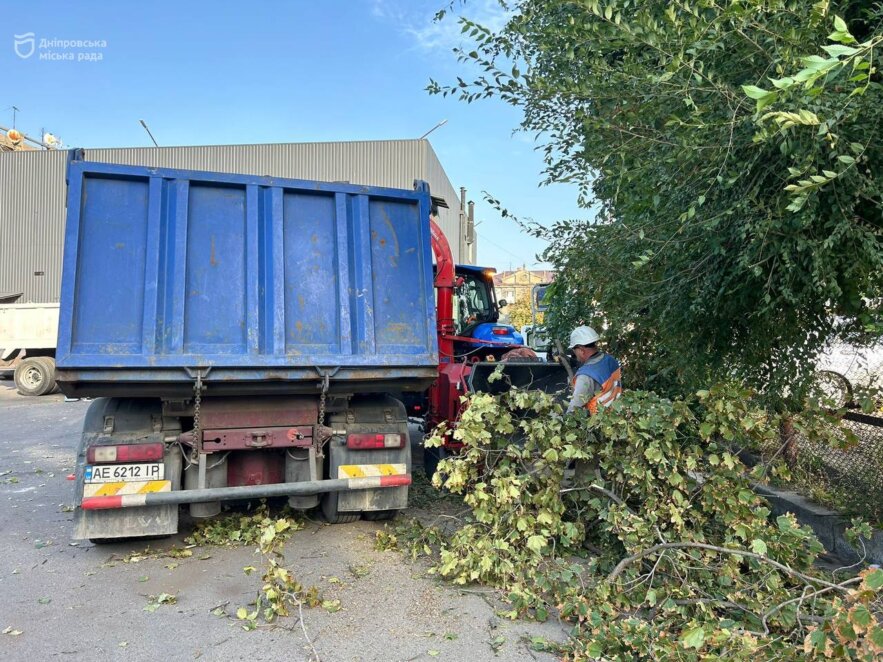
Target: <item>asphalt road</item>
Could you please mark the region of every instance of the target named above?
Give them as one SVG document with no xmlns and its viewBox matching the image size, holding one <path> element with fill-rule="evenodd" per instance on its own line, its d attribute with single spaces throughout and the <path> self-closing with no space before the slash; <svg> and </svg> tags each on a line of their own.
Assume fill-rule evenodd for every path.
<svg viewBox="0 0 883 662">
<path fill-rule="evenodd" d="M 261 578 L 243 574 L 243 566 L 258 565 L 253 548 L 206 547 L 194 549 L 190 558 L 173 559 L 163 555 L 164 550 L 183 546 L 187 528 L 173 538 L 160 541 L 96 546 L 71 539 L 73 486 L 65 477 L 72 471 L 76 444 L 88 402 L 65 402 L 61 394 L 28 399 L 15 393 L 11 381 L 0 381 L 0 632 L 0 656 L 4 660 L 309 660 L 312 655 L 297 617 L 282 619 L 277 626 L 246 632 L 235 619 L 211 613 L 219 605 L 231 615 L 255 598 Z M 321 660 L 469 660 L 550 660 L 554 657 L 528 649 L 527 638 L 539 636 L 562 641 L 567 630 L 557 623 L 512 622 L 495 616 L 495 596 L 479 586 L 466 593 L 426 575 L 426 564 L 406 562 L 399 553 L 374 550 L 374 534 L 384 525 L 367 521 L 331 526 L 315 521 L 293 535 L 285 547 L 286 562 L 303 584 L 318 586 L 326 599 L 339 599 L 342 609 L 334 614 L 320 608 L 304 610 L 304 626 Z M 150 595 L 175 594 L 177 602 L 146 611 Z M 136 563 L 123 561 L 150 546 L 151 553 Z"/>
</svg>

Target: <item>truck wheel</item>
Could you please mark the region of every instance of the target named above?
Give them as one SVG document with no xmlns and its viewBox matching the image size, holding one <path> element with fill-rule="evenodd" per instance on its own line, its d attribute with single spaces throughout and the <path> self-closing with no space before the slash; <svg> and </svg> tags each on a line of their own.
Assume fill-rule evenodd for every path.
<svg viewBox="0 0 883 662">
<path fill-rule="evenodd" d="M 28 396 L 40 396 L 49 392 L 55 387 L 54 366 L 54 360 L 43 357 L 30 357 L 23 360 L 16 368 L 14 374 L 14 382 L 19 393 Z"/>
<path fill-rule="evenodd" d="M 45 394 L 51 394 L 56 392 L 59 390 L 57 385 L 56 376 L 56 363 L 54 357 L 34 357 L 43 362 L 48 366 L 51 377 L 50 381 L 51 383 L 51 388 Z"/>
<path fill-rule="evenodd" d="M 340 512 L 338 509 L 338 492 L 331 492 L 322 494 L 321 503 L 321 510 L 327 522 L 331 524 L 340 524 L 354 522 L 360 518 L 361 512 Z"/>
</svg>

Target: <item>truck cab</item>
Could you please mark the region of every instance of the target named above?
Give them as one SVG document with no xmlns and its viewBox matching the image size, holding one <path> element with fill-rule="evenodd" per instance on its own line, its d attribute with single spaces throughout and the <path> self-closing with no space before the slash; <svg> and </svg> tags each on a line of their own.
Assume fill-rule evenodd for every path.
<svg viewBox="0 0 883 662">
<path fill-rule="evenodd" d="M 533 285 L 531 293 L 531 323 L 521 327 L 521 333 L 526 345 L 539 354 L 547 354 L 551 349 L 551 343 L 545 326 L 543 316 L 548 308 L 548 304 L 545 300 L 546 294 L 551 283 Z"/>
<path fill-rule="evenodd" d="M 524 345 L 522 336 L 513 326 L 499 323 L 500 310 L 508 303 L 504 300 L 497 300 L 493 282 L 494 269 L 469 265 L 456 265 L 457 284 L 454 291 L 455 305 L 455 324 L 456 334 L 460 339 L 454 344 L 458 354 L 473 351 L 479 348 L 486 349 L 485 354 L 501 354 L 515 346 Z M 466 339 L 474 339 L 479 342 L 471 342 Z"/>
</svg>

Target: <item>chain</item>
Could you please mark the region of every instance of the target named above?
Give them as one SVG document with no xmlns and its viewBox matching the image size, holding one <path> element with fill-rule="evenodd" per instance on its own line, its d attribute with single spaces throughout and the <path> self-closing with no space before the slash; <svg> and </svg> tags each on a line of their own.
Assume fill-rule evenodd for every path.
<svg viewBox="0 0 883 662">
<path fill-rule="evenodd" d="M 197 371 L 197 377 L 194 386 L 194 427 L 193 432 L 194 444 L 194 448 L 199 449 L 201 446 L 199 438 L 201 433 L 200 426 L 200 417 L 201 395 L 203 388 L 201 371 Z"/>
<path fill-rule="evenodd" d="M 323 380 L 322 389 L 319 400 L 318 423 L 319 426 L 323 426 L 325 417 L 326 398 L 329 387 L 329 383 L 330 379 L 328 374 L 326 373 Z"/>
</svg>

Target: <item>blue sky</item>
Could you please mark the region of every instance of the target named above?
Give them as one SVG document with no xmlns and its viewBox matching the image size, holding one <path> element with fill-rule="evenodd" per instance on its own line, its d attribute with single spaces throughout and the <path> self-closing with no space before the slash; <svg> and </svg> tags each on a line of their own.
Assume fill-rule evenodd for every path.
<svg viewBox="0 0 883 662">
<path fill-rule="evenodd" d="M 67 146 L 108 147 L 151 145 L 137 119 L 144 118 L 161 145 L 212 144 L 417 138 L 444 118 L 449 121 L 429 137 L 454 187 L 466 186 L 477 205 L 479 263 L 504 269 L 524 263 L 533 268 L 541 268 L 535 257 L 544 244 L 524 235 L 482 200 L 481 190 L 488 191 L 513 213 L 542 222 L 589 215 L 576 204 L 576 189 L 565 185 L 538 188 L 542 162 L 529 135 L 513 134 L 520 113 L 498 101 L 467 104 L 426 94 L 425 87 L 431 77 L 447 83 L 465 72 L 450 49 L 460 43 L 459 28 L 453 18 L 434 25 L 431 18 L 448 0 L 344 0 L 276 2 L 101 2 L 94 0 L 47 2 L 3 2 L 4 47 L 0 47 L 0 126 L 12 124 L 12 105 L 18 106 L 17 127 L 37 138 L 44 129 L 62 138 Z M 102 53 L 102 61 L 40 61 L 36 55 L 23 60 L 14 53 L 14 36 L 31 32 L 39 39 L 105 40 L 107 47 L 49 51 Z M 468 1 L 463 13 L 496 26 L 503 18 L 494 0 Z"/>
</svg>

